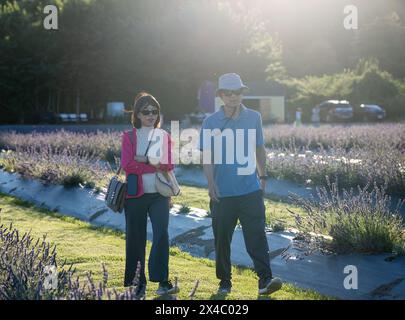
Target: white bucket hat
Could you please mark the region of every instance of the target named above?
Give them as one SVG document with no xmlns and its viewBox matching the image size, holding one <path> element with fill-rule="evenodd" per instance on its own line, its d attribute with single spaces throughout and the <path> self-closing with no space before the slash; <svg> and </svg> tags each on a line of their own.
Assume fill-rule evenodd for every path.
<svg viewBox="0 0 405 320">
<path fill-rule="evenodd" d="M 243 83 L 240 76 L 238 74 L 234 73 L 228 73 L 220 76 L 218 82 L 218 86 L 217 93 L 221 90 L 238 90 L 244 88 L 242 89 L 247 89 L 249 88 L 245 85 Z"/>
</svg>

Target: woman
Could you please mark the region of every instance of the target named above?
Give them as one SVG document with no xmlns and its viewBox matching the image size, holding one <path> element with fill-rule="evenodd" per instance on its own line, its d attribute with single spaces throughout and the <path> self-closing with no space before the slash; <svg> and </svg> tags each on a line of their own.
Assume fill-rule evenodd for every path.
<svg viewBox="0 0 405 320">
<path fill-rule="evenodd" d="M 157 100 L 151 95 L 143 91 L 136 96 L 132 117 L 133 132 L 124 132 L 122 139 L 121 165 L 126 174 L 127 182 L 127 189 L 124 206 L 126 221 L 126 262 L 124 286 L 132 286 L 139 260 L 141 267 L 137 296 L 144 297 L 146 289 L 145 264 L 145 254 L 147 231 L 147 215 L 149 214 L 153 232 L 153 242 L 148 262 L 149 280 L 153 282 L 159 282 L 158 294 L 176 293 L 178 289 L 174 287 L 168 279 L 169 245 L 168 231 L 169 213 L 169 198 L 163 196 L 158 193 L 155 186 L 155 175 L 157 171 L 170 171 L 174 169 L 171 159 L 171 140 L 168 133 L 159 128 L 160 120 L 160 106 Z M 159 151 L 150 155 L 151 149 Z M 163 138 L 159 143 L 158 137 Z M 132 134 L 132 143 L 129 135 Z"/>
</svg>

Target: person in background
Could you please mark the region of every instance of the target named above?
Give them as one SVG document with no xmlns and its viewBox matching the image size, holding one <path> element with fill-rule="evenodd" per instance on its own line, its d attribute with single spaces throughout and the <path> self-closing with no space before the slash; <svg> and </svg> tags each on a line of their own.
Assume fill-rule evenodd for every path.
<svg viewBox="0 0 405 320">
<path fill-rule="evenodd" d="M 299 106 L 299 108 L 297 108 L 295 118 L 294 126 L 297 127 L 301 126 L 302 122 L 302 110 Z"/>
<path fill-rule="evenodd" d="M 314 108 L 313 107 L 312 112 L 311 120 L 314 126 L 315 127 L 319 127 L 320 123 L 320 109 L 318 108 Z"/>
</svg>

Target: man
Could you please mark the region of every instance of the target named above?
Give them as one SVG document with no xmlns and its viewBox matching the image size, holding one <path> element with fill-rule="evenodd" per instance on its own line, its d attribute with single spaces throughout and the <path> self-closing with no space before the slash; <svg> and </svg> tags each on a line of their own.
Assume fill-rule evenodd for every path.
<svg viewBox="0 0 405 320">
<path fill-rule="evenodd" d="M 219 110 L 204 120 L 201 131 L 199 148 L 203 153 L 203 170 L 208 182 L 216 258 L 216 276 L 220 280 L 218 293 L 231 293 L 231 257 L 230 247 L 233 233 L 239 218 L 241 225 L 247 251 L 253 261 L 255 270 L 259 278 L 259 294 L 270 294 L 280 289 L 282 285 L 281 279 L 273 278 L 270 266 L 269 251 L 265 230 L 265 210 L 263 195 L 265 190 L 266 168 L 266 154 L 264 146 L 261 115 L 257 112 L 247 108 L 242 104 L 243 91 L 247 88 L 243 83 L 239 75 L 231 72 L 220 77 L 217 93 L 222 100 L 224 104 Z M 245 165 L 240 163 L 241 152 L 249 157 L 253 158 L 253 170 Z M 242 132 L 243 138 L 239 137 Z"/>
</svg>

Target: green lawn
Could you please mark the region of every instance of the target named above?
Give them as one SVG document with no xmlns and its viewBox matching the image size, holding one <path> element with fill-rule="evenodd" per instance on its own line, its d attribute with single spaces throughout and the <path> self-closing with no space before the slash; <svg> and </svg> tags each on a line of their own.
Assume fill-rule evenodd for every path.
<svg viewBox="0 0 405 320">
<path fill-rule="evenodd" d="M 101 263 L 105 262 L 109 275 L 109 286 L 122 290 L 124 268 L 125 240 L 125 235 L 121 232 L 95 227 L 89 224 L 70 217 L 64 217 L 52 212 L 35 207 L 31 204 L 0 193 L 0 224 L 8 225 L 12 222 L 14 226 L 22 232 L 30 231 L 34 238 L 41 237 L 46 233 L 48 241 L 57 246 L 58 256 L 61 262 L 66 258 L 69 263 L 74 263 L 79 275 L 90 270 L 97 281 L 102 278 Z M 178 299 L 188 299 L 189 293 L 193 287 L 196 280 L 200 279 L 200 284 L 194 299 L 258 299 L 257 290 L 257 278 L 252 270 L 234 267 L 233 271 L 234 279 L 234 290 L 228 297 L 215 295 L 218 281 L 215 277 L 214 261 L 206 259 L 195 258 L 177 248 L 170 248 L 170 274 L 172 278 L 177 277 L 181 290 Z M 312 291 L 302 290 L 287 284 L 280 291 L 272 295 L 272 299 L 325 299 L 329 298 Z M 147 293 L 147 299 L 155 298 L 154 291 L 157 287 L 157 283 L 149 283 Z M 150 243 L 148 243 L 148 253 L 150 248 Z"/>
<path fill-rule="evenodd" d="M 287 208 L 296 213 L 301 215 L 305 214 L 303 210 L 297 206 L 273 199 L 266 198 L 265 197 L 266 215 L 266 220 L 268 224 L 272 225 L 277 223 L 282 225 L 285 227 L 296 227 L 295 221 L 293 215 L 287 211 Z M 192 207 L 203 208 L 201 209 L 209 210 L 209 202 L 208 189 L 196 187 L 181 185 L 182 194 L 180 196 L 172 198 L 174 203 L 179 204 L 183 204 Z"/>
</svg>

